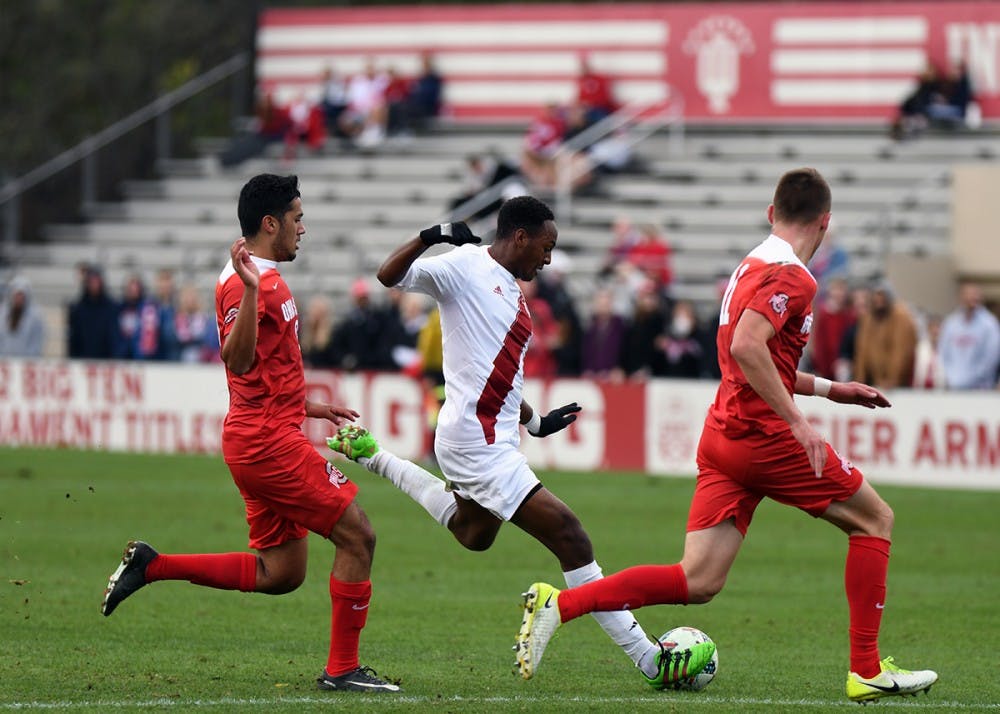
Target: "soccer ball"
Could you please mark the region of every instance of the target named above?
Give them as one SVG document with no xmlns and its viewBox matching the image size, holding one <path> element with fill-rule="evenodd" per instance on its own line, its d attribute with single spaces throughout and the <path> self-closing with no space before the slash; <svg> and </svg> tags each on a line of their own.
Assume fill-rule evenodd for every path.
<svg viewBox="0 0 1000 714">
<path fill-rule="evenodd" d="M 708 635 L 694 627 L 682 626 L 669 630 L 658 639 L 667 650 L 680 649 L 686 649 L 696 644 L 713 641 Z M 707 686 L 714 678 L 718 670 L 718 648 L 701 673 L 665 687 L 680 690 L 700 690 Z"/>
</svg>

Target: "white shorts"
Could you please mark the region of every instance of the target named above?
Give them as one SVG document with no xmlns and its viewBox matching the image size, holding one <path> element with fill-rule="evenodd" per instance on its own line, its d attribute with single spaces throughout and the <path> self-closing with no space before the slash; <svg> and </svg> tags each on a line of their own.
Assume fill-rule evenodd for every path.
<svg viewBox="0 0 1000 714">
<path fill-rule="evenodd" d="M 490 445 L 455 445 L 435 439 L 435 449 L 438 465 L 455 493 L 466 500 L 472 500 L 504 521 L 509 521 L 525 499 L 541 483 L 529 466 L 524 455 L 512 443 L 498 443 Z"/>
</svg>

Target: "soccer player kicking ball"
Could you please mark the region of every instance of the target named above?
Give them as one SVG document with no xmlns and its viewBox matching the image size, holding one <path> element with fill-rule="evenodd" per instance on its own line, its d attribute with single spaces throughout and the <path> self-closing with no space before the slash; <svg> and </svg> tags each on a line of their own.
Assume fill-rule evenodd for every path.
<svg viewBox="0 0 1000 714">
<path fill-rule="evenodd" d="M 865 701 L 926 691 L 938 680 L 935 671 L 907 671 L 895 665 L 891 656 L 880 660 L 878 637 L 885 597 L 893 513 L 858 470 L 834 451 L 797 408 L 792 394 L 821 396 L 836 402 L 873 408 L 891 406 L 880 391 L 859 383 L 835 383 L 795 370 L 809 335 L 816 284 L 806 265 L 824 238 L 831 216 L 831 194 L 825 179 L 812 168 L 788 171 L 780 180 L 767 214 L 773 230 L 767 239 L 748 254 L 733 273 L 722 300 L 717 341 L 722 380 L 706 419 L 697 452 L 698 478 L 689 513 L 683 558 L 679 564 L 635 566 L 593 583 L 560 592 L 547 583 L 534 583 L 525 595 L 525 610 L 519 635 L 521 673 L 528 678 L 536 671 L 548 641 L 558 626 L 585 613 L 614 611 L 656 604 L 697 604 L 709 602 L 722 588 L 757 506 L 764 496 L 798 508 L 843 530 L 848 536 L 845 582 L 849 611 L 850 668 L 845 686 L 849 700 Z"/>
<path fill-rule="evenodd" d="M 344 427 L 327 444 L 385 478 L 421 505 L 437 522 L 448 528 L 463 547 L 479 552 L 491 547 L 503 523 L 508 520 L 538 540 L 558 558 L 568 586 L 581 585 L 603 577 L 588 536 L 573 511 L 541 484 L 518 449 L 521 423 L 532 436 L 545 437 L 572 424 L 580 407 L 573 403 L 541 416 L 522 400 L 523 359 L 532 331 L 531 317 L 516 280 L 531 281 L 549 262 L 558 237 L 552 211 L 539 200 L 526 196 L 510 199 L 500 208 L 495 243 L 485 248 L 473 244 L 480 242 L 463 222 L 429 227 L 394 251 L 381 266 L 377 276 L 383 285 L 429 294 L 439 303 L 443 336 L 443 366 L 446 398 L 436 428 L 435 453 L 449 485 L 420 467 L 379 448 L 372 435 L 358 427 Z M 674 676 L 662 647 L 648 638 L 629 612 L 594 613 L 603 630 L 623 649 L 653 686 L 661 687 Z M 443 255 L 419 258 L 429 247 L 443 242 L 459 246 Z"/>
<path fill-rule="evenodd" d="M 297 177 L 262 174 L 251 179 L 240 192 L 238 214 L 243 236 L 231 248 L 232 260 L 221 273 L 216 288 L 216 313 L 231 402 L 222 433 L 222 453 L 246 505 L 251 553 L 176 555 L 160 554 L 143 541 L 130 541 L 105 593 L 101 612 L 108 617 L 127 596 L 149 583 L 160 580 L 182 580 L 219 589 L 281 594 L 295 590 L 305 579 L 307 560 L 307 533 L 311 531 L 331 540 L 336 549 L 328 586 L 332 604 L 331 640 L 328 661 L 318 680 L 319 689 L 370 692 L 397 692 L 400 688 L 379 678 L 371 668 L 358 666 L 359 635 L 366 622 L 371 592 L 370 572 L 376 537 L 366 515 L 354 500 L 358 487 L 318 453 L 300 429 L 304 416 L 326 419 L 339 426 L 359 416 L 352 410 L 306 400 L 302 358 L 297 338 L 298 318 L 293 296 L 276 268 L 280 262 L 294 260 L 305 228 Z"/>
</svg>

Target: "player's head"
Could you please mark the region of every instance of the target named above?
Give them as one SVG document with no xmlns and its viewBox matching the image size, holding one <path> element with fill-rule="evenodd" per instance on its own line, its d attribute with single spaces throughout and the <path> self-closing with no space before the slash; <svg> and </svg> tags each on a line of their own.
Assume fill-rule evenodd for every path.
<svg viewBox="0 0 1000 714">
<path fill-rule="evenodd" d="M 542 268 L 551 261 L 551 253 L 556 244 L 558 234 L 551 209 L 543 202 L 531 196 L 520 196 L 508 200 L 500 208 L 495 239 L 491 251 L 494 257 L 518 279 L 526 281 L 532 280 Z"/>
<path fill-rule="evenodd" d="M 832 201 L 829 185 L 819 172 L 811 168 L 801 168 L 786 172 L 779 181 L 776 187 L 773 200 L 774 212 L 774 222 L 801 225 L 809 224 L 819 220 L 830 213 Z M 824 231 L 829 222 L 828 216 L 824 222 Z"/>
<path fill-rule="evenodd" d="M 294 260 L 299 239 L 305 231 L 302 221 L 302 209 L 297 176 L 292 175 L 284 177 L 271 174 L 260 174 L 249 180 L 242 189 L 239 197 L 238 214 L 242 234 L 255 249 L 262 242 L 261 248 L 274 254 L 266 256 L 279 261 Z"/>
</svg>

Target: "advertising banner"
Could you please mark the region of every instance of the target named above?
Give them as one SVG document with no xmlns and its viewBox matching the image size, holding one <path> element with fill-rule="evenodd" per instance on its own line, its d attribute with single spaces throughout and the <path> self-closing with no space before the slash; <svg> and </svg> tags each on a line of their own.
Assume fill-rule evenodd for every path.
<svg viewBox="0 0 1000 714">
<path fill-rule="evenodd" d="M 63 447 L 149 453 L 217 453 L 229 398 L 222 366 L 138 363 L 0 360 L 0 446 Z M 868 410 L 812 397 L 798 397 L 800 407 L 843 458 L 855 464 L 875 483 L 1000 490 L 1000 392 L 953 393 L 908 391 L 890 393 L 892 409 Z M 523 397 L 542 413 L 576 400 L 583 408 L 574 425 L 543 440 L 523 435 L 521 448 L 535 468 L 580 471 L 629 471 L 676 476 L 695 475 L 695 455 L 706 411 L 714 397 L 715 384 L 703 381 L 665 380 L 619 383 L 574 379 L 526 380 Z M 421 384 L 407 375 L 382 373 L 347 374 L 325 370 L 306 370 L 308 398 L 349 406 L 362 413 L 359 422 L 371 430 L 386 449 L 406 459 L 421 460 L 429 454 L 430 434 Z M 303 427 L 313 443 L 323 452 L 332 424 L 307 418 Z"/>
<path fill-rule="evenodd" d="M 410 78 L 418 73 L 422 55 L 430 54 L 444 79 L 446 114 L 457 120 L 531 118 L 547 102 L 570 103 L 575 97 L 575 82 L 583 56 L 594 69 L 612 79 L 618 101 L 659 104 L 681 96 L 688 120 L 719 122 L 840 120 L 887 123 L 930 62 L 943 74 L 963 63 L 968 69 L 974 93 L 985 120 L 1000 119 L 1000 4 L 993 2 L 777 2 L 773 3 L 654 3 L 270 9 L 261 13 L 257 44 L 257 75 L 261 88 L 285 102 L 301 95 L 318 99 L 323 72 L 328 68 L 347 78 L 362 71 L 368 62 Z"/>
</svg>

